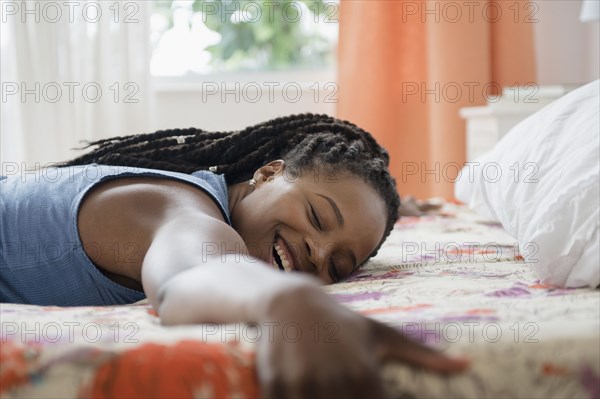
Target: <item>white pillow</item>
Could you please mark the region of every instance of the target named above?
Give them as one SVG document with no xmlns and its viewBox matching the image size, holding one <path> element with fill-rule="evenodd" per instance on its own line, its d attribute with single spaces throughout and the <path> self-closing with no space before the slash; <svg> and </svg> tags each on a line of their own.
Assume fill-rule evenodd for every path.
<svg viewBox="0 0 600 399">
<path fill-rule="evenodd" d="M 599 227 L 600 133 L 600 81 L 596 80 L 565 95 L 519 123 L 508 132 L 491 151 L 463 167 L 455 183 L 455 197 L 476 211 L 501 222 L 506 231 L 518 241 L 521 253 L 537 272 L 543 282 L 559 286 L 574 287 L 588 286 L 597 287 L 600 283 Z"/>
</svg>

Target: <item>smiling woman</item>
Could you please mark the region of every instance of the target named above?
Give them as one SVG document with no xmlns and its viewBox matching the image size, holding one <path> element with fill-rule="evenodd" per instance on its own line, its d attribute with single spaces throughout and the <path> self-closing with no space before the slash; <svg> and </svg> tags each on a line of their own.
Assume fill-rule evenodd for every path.
<svg viewBox="0 0 600 399">
<path fill-rule="evenodd" d="M 244 240 L 251 255 L 272 264 L 276 262 L 276 267 L 291 271 L 300 271 L 316 275 L 325 283 L 336 282 L 346 277 L 369 258 L 383 239 L 386 226 L 386 208 L 379 194 L 362 179 L 340 172 L 333 178 L 325 179 L 313 173 L 306 173 L 294 179 L 286 178 L 284 160 L 277 160 L 267 164 L 273 174 L 267 184 L 256 183 L 254 191 L 246 184 L 229 189 L 233 196 L 231 217 L 233 226 Z"/>
<path fill-rule="evenodd" d="M 326 284 L 342 279 L 375 254 L 397 219 L 400 202 L 393 179 L 387 169 L 389 161 L 387 151 L 378 145 L 371 135 L 352 123 L 324 115 L 300 114 L 273 120 L 235 132 L 206 132 L 196 129 L 161 131 L 151 134 L 113 138 L 90 143 L 99 147 L 64 165 L 71 166 L 95 163 L 117 166 L 158 169 L 187 174 L 201 171 L 200 177 L 216 174 L 225 181 L 217 187 L 228 200 L 222 204 L 231 220 L 230 225 L 242 239 L 245 249 L 252 259 L 262 260 L 271 265 L 279 259 L 275 246 L 277 237 L 281 242 L 278 246 L 282 253 L 288 252 L 287 263 L 293 262 L 295 270 L 313 274 Z M 108 201 L 108 204 L 124 203 L 124 199 Z M 120 265 L 115 264 L 111 272 L 118 274 Z M 93 215 L 104 213 L 95 208 Z M 208 202 L 215 202 L 214 198 L 207 197 Z"/>
<path fill-rule="evenodd" d="M 340 281 L 376 253 L 396 222 L 400 203 L 394 180 L 388 172 L 389 155 L 368 133 L 351 123 L 323 115 L 302 114 L 279 118 L 235 132 L 207 132 L 197 129 L 159 131 L 155 133 L 105 139 L 90 144 L 99 147 L 63 165 L 54 181 L 17 175 L 2 178 L 2 242 L 11 244 L 1 255 L 0 301 L 58 305 L 99 305 L 129 303 L 147 297 L 165 325 L 210 322 L 268 322 L 280 327 L 291 322 L 308 331 L 317 323 L 335 323 L 340 333 L 336 343 L 325 345 L 306 336 L 293 344 L 267 337 L 260 341 L 258 354 L 259 376 L 266 396 L 283 397 L 308 389 L 312 396 L 330 397 L 332 393 L 375 397 L 383 393 L 377 373 L 379 362 L 392 357 L 441 372 L 464 370 L 465 362 L 452 360 L 406 339 L 400 332 L 353 312 L 336 303 L 319 288 L 319 284 Z M 40 248 L 69 248 L 68 253 L 26 257 L 30 244 Z"/>
</svg>

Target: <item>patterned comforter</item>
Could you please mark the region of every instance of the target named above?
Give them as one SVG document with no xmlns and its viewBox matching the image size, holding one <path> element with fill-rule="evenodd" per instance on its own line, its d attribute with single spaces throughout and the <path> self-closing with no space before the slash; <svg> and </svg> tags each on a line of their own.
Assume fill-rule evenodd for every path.
<svg viewBox="0 0 600 399">
<path fill-rule="evenodd" d="M 452 354 L 463 354 L 472 359 L 472 368 L 460 376 L 444 377 L 394 363 L 387 363 L 382 370 L 388 396 L 392 398 L 506 398 L 600 398 L 600 291 L 591 289 L 564 289 L 539 283 L 529 264 L 536 261 L 534 253 L 528 260 L 520 256 L 516 242 L 496 223 L 479 216 L 460 204 L 445 202 L 439 214 L 401 219 L 377 256 L 345 282 L 323 288 L 341 303 L 363 314 L 402 329 L 409 336 Z M 255 397 L 259 394 L 254 368 L 254 345 L 257 327 L 241 324 L 162 327 L 152 308 L 145 300 L 128 306 L 66 308 L 8 304 L 1 304 L 0 396 L 4 398 L 64 397 L 131 398 Z"/>
</svg>

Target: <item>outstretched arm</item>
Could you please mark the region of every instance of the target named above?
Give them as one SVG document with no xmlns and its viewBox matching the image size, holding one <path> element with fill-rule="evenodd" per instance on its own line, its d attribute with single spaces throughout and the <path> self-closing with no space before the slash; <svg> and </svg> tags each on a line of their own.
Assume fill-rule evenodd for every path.
<svg viewBox="0 0 600 399">
<path fill-rule="evenodd" d="M 143 264 L 142 281 L 151 304 L 157 311 L 162 323 L 166 325 L 208 322 L 248 322 L 267 323 L 274 329 L 272 334 L 262 334 L 257 346 L 257 370 L 263 393 L 267 397 L 279 398 L 294 397 L 383 397 L 383 390 L 378 371 L 383 360 L 394 359 L 437 372 L 450 373 L 464 370 L 468 366 L 464 360 L 454 360 L 408 339 L 395 329 L 362 316 L 337 303 L 320 288 L 317 279 L 309 275 L 280 273 L 261 261 L 249 257 L 242 239 L 231 227 L 216 219 L 200 214 L 183 214 L 166 224 L 156 232 Z M 300 339 L 288 340 L 283 333 L 289 322 L 300 332 Z M 314 334 L 315 328 L 321 329 L 322 334 Z M 323 328 L 335 334 L 324 334 Z"/>
<path fill-rule="evenodd" d="M 264 308 L 275 296 L 295 287 L 309 285 L 318 287 L 318 279 L 305 275 L 288 275 L 273 270 L 260 260 L 250 257 L 245 244 L 237 232 L 222 221 L 201 213 L 194 214 L 182 214 L 166 223 L 155 234 L 144 260 L 142 268 L 142 282 L 148 299 L 157 312 L 163 324 L 185 324 L 207 322 L 233 322 L 256 321 L 263 316 Z"/>
</svg>

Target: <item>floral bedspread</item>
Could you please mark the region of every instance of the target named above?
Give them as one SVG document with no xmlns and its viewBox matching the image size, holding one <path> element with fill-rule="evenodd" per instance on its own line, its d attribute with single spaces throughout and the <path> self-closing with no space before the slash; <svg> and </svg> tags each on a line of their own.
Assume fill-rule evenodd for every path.
<svg viewBox="0 0 600 399">
<path fill-rule="evenodd" d="M 439 214 L 402 218 L 376 258 L 345 282 L 323 288 L 340 302 L 357 311 L 401 329 L 409 336 L 452 354 L 464 354 L 472 360 L 471 370 L 459 376 L 443 377 L 392 362 L 381 369 L 389 398 L 600 398 L 600 289 L 564 289 L 541 284 L 529 265 L 536 258 L 523 259 L 514 240 L 496 223 L 475 214 L 463 205 L 445 202 Z M 240 398 L 259 396 L 254 367 L 254 346 L 258 332 L 256 326 L 240 324 L 163 327 L 146 300 L 130 305 L 106 307 L 47 307 L 0 303 L 1 344 L 0 349 L 0 394 L 2 398 L 66 397 L 125 398 L 191 398 L 195 397 Z"/>
</svg>

